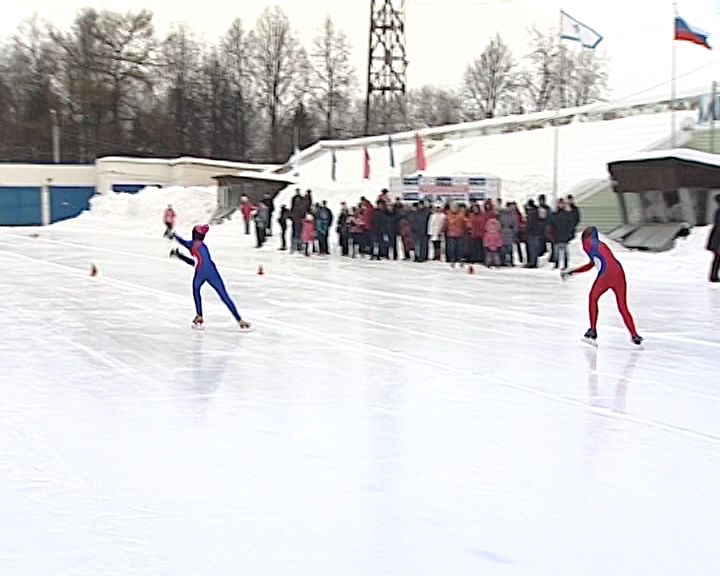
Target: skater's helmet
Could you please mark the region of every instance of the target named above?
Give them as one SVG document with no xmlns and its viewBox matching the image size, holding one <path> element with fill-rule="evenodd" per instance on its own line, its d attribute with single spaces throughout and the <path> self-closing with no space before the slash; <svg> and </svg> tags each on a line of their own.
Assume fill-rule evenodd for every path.
<svg viewBox="0 0 720 576">
<path fill-rule="evenodd" d="M 583 230 L 582 235 L 582 240 L 591 239 L 598 242 L 599 236 L 598 229 L 594 226 L 588 226 Z"/>
<path fill-rule="evenodd" d="M 205 225 L 197 225 L 193 228 L 192 235 L 194 240 L 203 240 L 209 230 L 209 226 L 204 224 Z"/>
<path fill-rule="evenodd" d="M 598 229 L 594 226 L 589 226 L 584 229 L 581 235 L 582 245 L 584 250 L 589 253 L 593 248 L 598 246 L 600 242 Z"/>
</svg>

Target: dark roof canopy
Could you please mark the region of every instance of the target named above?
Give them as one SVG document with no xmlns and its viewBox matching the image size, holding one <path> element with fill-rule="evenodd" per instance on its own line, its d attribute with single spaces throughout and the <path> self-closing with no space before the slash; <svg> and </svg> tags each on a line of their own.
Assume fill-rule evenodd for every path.
<svg viewBox="0 0 720 576">
<path fill-rule="evenodd" d="M 625 160 L 619 160 L 608 164 L 608 169 L 614 182 L 614 188 L 617 193 L 638 193 L 646 191 L 672 192 L 681 188 L 720 189 L 720 163 L 717 155 L 698 153 L 689 151 L 659 151 L 643 156 L 638 156 Z"/>
</svg>

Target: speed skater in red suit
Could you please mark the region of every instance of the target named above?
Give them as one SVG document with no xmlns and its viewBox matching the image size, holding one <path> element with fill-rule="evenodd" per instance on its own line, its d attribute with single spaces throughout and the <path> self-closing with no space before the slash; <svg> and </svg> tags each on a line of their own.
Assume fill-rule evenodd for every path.
<svg viewBox="0 0 720 576">
<path fill-rule="evenodd" d="M 591 289 L 589 296 L 589 310 L 590 326 L 583 338 L 590 343 L 595 343 L 597 338 L 598 299 L 608 290 L 612 290 L 616 298 L 618 309 L 635 345 L 641 345 L 643 338 L 637 332 L 633 318 L 627 306 L 627 286 L 625 274 L 623 268 L 610 249 L 606 244 L 600 241 L 597 227 L 591 226 L 584 229 L 581 237 L 583 248 L 591 260 L 581 267 L 561 273 L 563 280 L 572 275 L 589 271 L 594 267 L 598 267 L 598 275 Z"/>
</svg>

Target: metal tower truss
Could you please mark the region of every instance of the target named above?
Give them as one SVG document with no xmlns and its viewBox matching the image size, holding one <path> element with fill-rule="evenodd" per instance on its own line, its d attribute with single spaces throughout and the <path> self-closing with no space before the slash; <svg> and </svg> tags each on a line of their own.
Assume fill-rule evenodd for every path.
<svg viewBox="0 0 720 576">
<path fill-rule="evenodd" d="M 365 129 L 366 134 L 390 131 L 399 128 L 404 128 L 405 122 L 406 70 L 408 64 L 405 47 L 405 11 L 404 0 L 371 0 L 371 12 L 369 46 L 367 96 L 366 100 Z"/>
</svg>

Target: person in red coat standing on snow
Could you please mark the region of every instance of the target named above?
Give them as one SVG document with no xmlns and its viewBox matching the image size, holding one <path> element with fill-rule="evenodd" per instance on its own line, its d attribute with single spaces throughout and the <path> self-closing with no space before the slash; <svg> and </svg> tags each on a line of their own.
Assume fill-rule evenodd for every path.
<svg viewBox="0 0 720 576">
<path fill-rule="evenodd" d="M 245 234 L 248 235 L 250 234 L 250 222 L 252 218 L 252 214 L 255 208 L 250 200 L 246 196 L 242 196 L 241 205 L 240 210 L 242 214 L 245 227 Z"/>
<path fill-rule="evenodd" d="M 597 338 L 597 332 L 596 328 L 598 313 L 598 300 L 606 291 L 611 290 L 615 293 L 618 309 L 635 345 L 640 345 L 644 339 L 637 333 L 633 318 L 627 306 L 627 287 L 625 274 L 621 265 L 607 245 L 599 240 L 599 235 L 596 227 L 592 226 L 585 229 L 582 234 L 582 245 L 591 260 L 586 264 L 573 270 L 560 272 L 563 280 L 572 275 L 589 271 L 595 266 L 599 269 L 597 277 L 591 289 L 589 297 L 589 307 L 590 327 L 584 335 L 584 341 L 595 345 Z"/>
<path fill-rule="evenodd" d="M 164 212 L 163 217 L 163 221 L 166 228 L 164 235 L 166 238 L 170 238 L 174 229 L 176 220 L 176 213 L 170 204 L 169 204 Z"/>
</svg>

